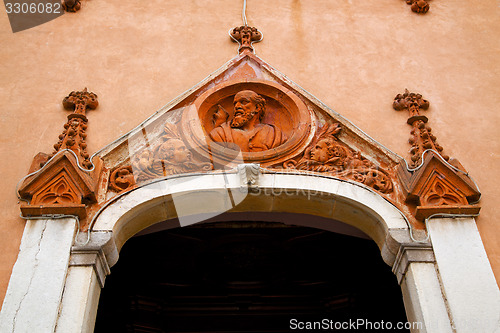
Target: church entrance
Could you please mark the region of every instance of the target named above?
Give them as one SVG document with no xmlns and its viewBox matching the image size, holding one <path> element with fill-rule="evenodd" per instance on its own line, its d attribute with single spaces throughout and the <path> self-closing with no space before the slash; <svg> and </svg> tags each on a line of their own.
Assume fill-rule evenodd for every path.
<svg viewBox="0 0 500 333">
<path fill-rule="evenodd" d="M 101 295 L 94 332 L 192 332 L 291 332 L 319 321 L 324 331 L 335 331 L 335 323 L 362 320 L 373 322 L 407 322 L 400 289 L 389 266 L 383 262 L 376 244 L 371 240 L 310 228 L 265 222 L 244 222 L 238 221 L 203 224 L 169 230 L 133 237 L 124 245 L 118 262 L 112 269 Z"/>
</svg>

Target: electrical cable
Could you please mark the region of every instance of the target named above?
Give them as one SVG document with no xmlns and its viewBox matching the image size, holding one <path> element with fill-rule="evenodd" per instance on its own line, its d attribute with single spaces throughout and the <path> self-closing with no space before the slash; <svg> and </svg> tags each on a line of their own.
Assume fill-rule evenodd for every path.
<svg viewBox="0 0 500 333">
<path fill-rule="evenodd" d="M 95 166 L 92 161 L 93 157 L 97 154 L 93 154 L 90 159 L 90 164 L 91 162 L 92 168 L 90 169 L 84 169 L 80 164 L 78 160 L 78 158 L 75 152 L 69 149 L 63 149 L 59 151 L 45 163 L 43 167 L 21 178 L 16 185 L 16 194 L 19 201 L 24 201 L 29 203 L 29 200 L 22 198 L 19 194 L 19 188 L 20 184 L 26 180 L 26 179 L 39 173 L 46 168 L 50 161 L 56 157 L 58 155 L 65 151 L 67 151 L 73 154 L 76 160 L 77 166 L 79 169 L 83 171 L 88 173 L 92 172 L 95 168 Z"/>
<path fill-rule="evenodd" d="M 52 158 L 48 160 L 42 168 L 23 177 L 16 185 L 16 194 L 19 200 L 30 202 L 20 197 L 18 190 L 21 183 L 26 179 L 42 171 L 49 163 L 56 156 L 64 151 L 70 151 L 76 158 L 78 168 L 85 172 L 90 172 L 94 170 L 95 166 L 92 161 L 94 157 L 110 146 L 130 135 L 130 133 L 140 128 L 151 119 L 170 104 L 170 101 L 137 126 L 131 131 L 121 136 L 106 146 L 97 151 L 90 157 L 91 169 L 85 169 L 80 166 L 77 156 L 72 150 L 66 149 L 57 152 Z M 418 167 L 411 169 L 406 160 L 398 154 L 393 152 L 382 144 L 376 142 L 386 150 L 397 156 L 400 160 L 404 161 L 407 171 L 412 172 L 420 169 L 424 163 L 424 156 L 428 151 L 433 151 L 449 166 L 454 170 L 462 173 L 468 177 L 474 184 L 478 192 L 480 192 L 476 181 L 466 172 L 452 165 L 441 156 L 440 153 L 432 149 L 428 149 L 423 152 L 421 156 L 422 162 Z M 90 239 L 90 232 L 96 217 L 100 215 L 101 211 L 117 198 L 129 192 L 127 191 L 114 198 L 99 209 L 93 218 L 89 227 L 87 244 Z M 386 200 L 400 212 L 404 218 L 409 228 L 410 236 L 413 241 L 420 242 L 414 238 L 411 224 L 403 213 L 391 202 Z M 247 1 L 243 0 L 242 17 L 244 26 L 248 26 L 246 11 Z M 308 93 L 326 109 L 331 111 L 344 120 L 342 116 L 327 106 L 312 94 Z M 291 80 L 289 80 L 287 76 L 275 69 L 279 73 L 285 78 L 301 89 L 306 92 L 306 90 Z M 174 101 L 179 99 L 190 91 L 194 90 L 196 86 L 192 87 L 174 99 Z M 348 122 L 354 127 L 366 136 L 371 138 L 368 134 L 353 123 Z M 232 37 L 230 28 L 228 35 L 241 46 L 239 41 Z M 78 217 L 73 215 L 46 215 L 49 216 L 55 216 Z M 438 214 L 433 214 L 425 220 L 426 226 L 428 220 Z M 20 216 L 25 219 L 38 219 L 38 217 L 27 218 L 27 217 Z M 213 76 L 210 73 L 202 82 Z M 470 216 L 466 215 L 449 214 L 453 216 Z M 478 200 L 469 204 L 474 204 L 479 203 L 480 199 Z M 365 187 L 369 190 L 377 194 L 378 193 L 367 187 Z M 261 38 L 258 43 L 264 38 L 261 32 Z M 216 71 L 217 72 L 227 64 L 225 64 Z M 425 243 L 429 237 L 427 232 Z M 163 180 L 163 178 L 156 180 L 158 181 Z M 260 168 L 263 170 L 270 171 L 266 169 Z M 152 184 L 151 182 L 143 185 Z M 46 216 L 40 216 L 42 219 Z M 53 217 L 57 219 L 62 217 Z M 469 215 L 471 216 L 479 216 L 478 215 Z"/>
<path fill-rule="evenodd" d="M 429 242 L 430 238 L 430 235 L 428 231 L 428 223 L 432 218 L 443 217 L 457 218 L 472 217 L 477 217 L 481 214 L 461 214 L 441 213 L 435 213 L 426 218 L 425 219 L 424 221 L 427 232 L 425 233 L 427 234 L 425 239 L 420 241 L 412 238 L 412 240 L 413 240 L 419 243 L 425 243 Z"/>
<path fill-rule="evenodd" d="M 244 25 L 244 26 L 248 26 L 246 15 L 246 5 L 247 1 L 245 0 L 244 0 L 243 5 L 242 13 L 242 17 Z"/>
</svg>

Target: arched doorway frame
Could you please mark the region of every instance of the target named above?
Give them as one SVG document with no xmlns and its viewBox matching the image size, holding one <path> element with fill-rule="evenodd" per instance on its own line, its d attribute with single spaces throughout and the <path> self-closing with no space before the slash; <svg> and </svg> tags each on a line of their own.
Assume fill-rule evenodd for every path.
<svg viewBox="0 0 500 333">
<path fill-rule="evenodd" d="M 307 174 L 262 172 L 251 188 L 236 170 L 226 172 L 185 175 L 158 180 L 121 195 L 102 208 L 94 222 L 90 233 L 76 235 L 77 220 L 73 218 L 34 220 L 28 221 L 18 260 L 15 265 L 3 308 L 1 328 L 7 331 L 18 332 L 33 330 L 48 332 L 92 332 L 96 316 L 100 291 L 111 266 L 117 262 L 120 249 L 127 240 L 141 230 L 159 222 L 167 223 L 172 228 L 191 224 L 227 211 L 232 213 L 269 212 L 304 214 L 323 217 L 332 221 L 331 227 L 341 222 L 360 229 L 377 243 L 384 261 L 391 266 L 401 286 L 408 320 L 419 324 L 411 332 L 441 332 L 494 331 L 500 306 L 497 286 L 472 217 L 433 219 L 427 228 L 431 237 L 416 241 L 403 213 L 383 197 L 364 185 L 329 177 Z M 304 222 L 305 226 L 331 231 L 329 223 L 316 224 Z M 452 277 L 472 269 L 474 273 L 468 272 L 458 284 Z M 235 206 L 234 197 L 242 192 L 246 200 Z M 480 307 L 470 308 L 471 302 L 478 304 L 477 295 L 481 296 Z M 39 307 L 40 297 L 45 297 L 46 307 Z M 193 204 L 194 200 L 202 200 L 202 205 Z M 27 278 L 22 275 L 27 271 L 32 271 Z M 178 213 L 181 206 L 182 217 Z"/>
</svg>

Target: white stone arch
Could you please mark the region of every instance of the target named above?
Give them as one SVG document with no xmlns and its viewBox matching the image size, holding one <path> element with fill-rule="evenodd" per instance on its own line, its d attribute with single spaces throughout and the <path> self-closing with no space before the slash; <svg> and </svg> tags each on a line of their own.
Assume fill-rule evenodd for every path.
<svg viewBox="0 0 500 333">
<path fill-rule="evenodd" d="M 163 223 L 165 229 L 186 226 L 228 214 L 237 218 L 238 214 L 253 213 L 281 213 L 304 214 L 312 218 L 295 224 L 336 232 L 339 222 L 357 228 L 374 240 L 380 249 L 383 260 L 392 267 L 400 283 L 411 265 L 421 264 L 431 268 L 427 273 L 434 279 L 426 285 L 431 288 L 411 297 L 403 288 L 403 294 L 408 296 L 413 309 L 408 312 L 409 320 L 422 323 L 426 320 L 430 322 L 430 316 L 440 315 L 444 320 L 439 326 L 440 332 L 446 332 L 441 329 L 450 323 L 434 267 L 434 258 L 430 244 L 426 241 L 418 243 L 412 240 L 411 230 L 404 214 L 385 198 L 365 185 L 332 177 L 298 173 L 261 172 L 253 188 L 248 188 L 236 169 L 228 172 L 184 175 L 158 180 L 119 196 L 101 209 L 92 226 L 92 235 L 89 244 L 82 246 L 73 246 L 72 257 L 76 266 L 85 261 L 76 258 L 87 256 L 88 250 L 101 249 L 101 260 L 97 259 L 93 271 L 106 272 L 109 268 L 96 269 L 106 260 L 105 266 L 113 266 L 117 261 L 121 247 L 128 239 L 142 230 L 158 223 Z M 427 300 L 433 298 L 433 306 L 425 314 L 414 310 L 420 308 L 419 299 L 424 293 Z M 67 318 L 63 323 L 74 322 L 74 310 L 68 307 Z M 87 312 L 94 313 L 95 304 Z M 404 285 L 414 291 L 418 288 Z M 204 203 L 196 206 L 197 201 Z M 321 221 L 313 217 L 321 217 Z"/>
<path fill-rule="evenodd" d="M 101 211 L 92 226 L 93 233 L 111 234 L 117 250 L 105 254 L 112 266 L 118 260 L 114 256 L 128 239 L 140 231 L 156 223 L 168 220 L 179 219 L 178 225 L 171 221 L 172 227 L 189 225 L 209 219 L 226 212 L 237 213 L 260 212 L 281 212 L 313 215 L 341 222 L 359 229 L 375 241 L 381 250 L 385 262 L 390 265 L 394 263 L 400 244 L 411 242 L 410 231 L 406 218 L 397 208 L 379 194 L 364 185 L 323 176 L 285 173 L 264 173 L 260 175 L 257 188 L 249 191 L 247 187 L 241 185 L 237 171 L 214 174 L 205 174 L 183 175 L 154 182 L 136 189 L 116 199 Z M 332 230 L 324 223 L 315 227 L 327 230 Z M 240 204 L 234 205 L 236 199 Z M 192 203 L 203 203 L 196 206 Z"/>
<path fill-rule="evenodd" d="M 473 218 L 446 218 L 433 220 L 429 225 L 430 239 L 418 234 L 420 241 L 415 241 L 404 214 L 383 197 L 364 185 L 334 178 L 309 174 L 269 172 L 263 169 L 251 186 L 235 171 L 180 175 L 155 181 L 118 196 L 102 207 L 92 224 L 90 233 L 76 235 L 78 240 L 73 242 L 77 224 L 74 218 L 28 221 L 19 257 L 14 269 L 0 319 L 0 332 L 92 332 L 96 315 L 100 291 L 110 267 L 118 261 L 120 249 L 129 238 L 143 229 L 160 222 L 168 224 L 166 228 L 189 225 L 225 213 L 238 215 L 253 212 L 303 214 L 322 218 L 321 222 L 315 221 L 301 225 L 330 230 L 340 222 L 356 227 L 372 238 L 377 243 L 384 261 L 391 266 L 401 285 L 408 321 L 421 323 L 413 327 L 412 332 L 496 332 L 500 310 L 499 293 Z M 41 296 L 46 300 L 44 308 L 39 306 Z M 453 277 L 463 274 L 459 284 Z M 476 296 L 479 292 L 482 298 L 479 305 Z M 201 198 L 204 204 L 197 204 Z"/>
</svg>

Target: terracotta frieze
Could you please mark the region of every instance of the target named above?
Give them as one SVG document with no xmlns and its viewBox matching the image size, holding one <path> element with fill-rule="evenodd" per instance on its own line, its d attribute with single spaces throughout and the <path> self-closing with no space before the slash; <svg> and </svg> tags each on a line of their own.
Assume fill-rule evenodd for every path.
<svg viewBox="0 0 500 333">
<path fill-rule="evenodd" d="M 152 179 L 166 176 L 201 171 L 208 171 L 212 170 L 212 165 L 209 160 L 201 161 L 194 159 L 192 154 L 189 149 L 181 138 L 175 124 L 166 123 L 164 127 L 164 133 L 160 141 L 150 149 L 145 149 L 136 157 L 132 158 L 132 167 L 137 183 Z"/>
<path fill-rule="evenodd" d="M 193 104 L 184 108 L 179 122 L 164 122 L 164 129 L 158 139 L 150 139 L 130 157 L 130 162 L 114 169 L 110 174 L 109 187 L 113 192 L 120 192 L 154 179 L 177 174 L 231 169 L 243 163 L 257 163 L 265 168 L 272 169 L 315 172 L 363 183 L 384 194 L 393 192 L 392 172 L 374 163 L 342 141 L 339 137 L 342 127 L 340 123 L 331 121 L 323 125 L 317 133 L 319 120 L 297 95 L 270 81 L 254 80 L 247 80 L 243 82 L 227 82 L 209 89 L 194 100 Z"/>
<path fill-rule="evenodd" d="M 87 91 L 73 92 L 64 100 L 64 107 L 73 110 L 52 156 L 41 154 L 34 159 L 32 172 L 44 165 L 42 171 L 28 178 L 20 188 L 20 196 L 32 202 L 22 207 L 23 215 L 37 215 L 58 212 L 93 216 L 100 207 L 129 191 L 157 180 L 184 174 L 202 173 L 239 172 L 242 186 L 254 191 L 259 185 L 259 173 L 264 172 L 285 172 L 314 174 L 348 180 L 368 186 L 404 211 L 411 223 L 417 223 L 415 216 L 421 219 L 435 211 L 469 211 L 479 193 L 459 166 L 448 163 L 427 123 L 429 119 L 419 113 L 430 105 L 421 95 L 407 92 L 394 98 L 395 110 L 407 110 L 410 114 L 408 122 L 412 127 L 411 169 L 407 168 L 398 156 L 376 142 L 349 122 L 302 89 L 251 52 L 252 35 L 245 35 L 245 29 L 240 29 L 241 45 L 247 47 L 239 55 L 199 84 L 160 110 L 137 128 L 100 151 L 92 162 L 98 166 L 93 168 L 86 147 L 86 111 L 97 108 L 97 96 Z"/>
<path fill-rule="evenodd" d="M 282 164 L 285 169 L 303 170 L 323 173 L 353 180 L 369 186 L 382 193 L 390 193 L 393 189 L 392 180 L 388 173 L 375 165 L 356 151 L 350 148 L 339 140 L 338 136 L 342 129 L 339 123 L 325 124 L 301 156 L 297 158 L 288 160 Z"/>
</svg>

